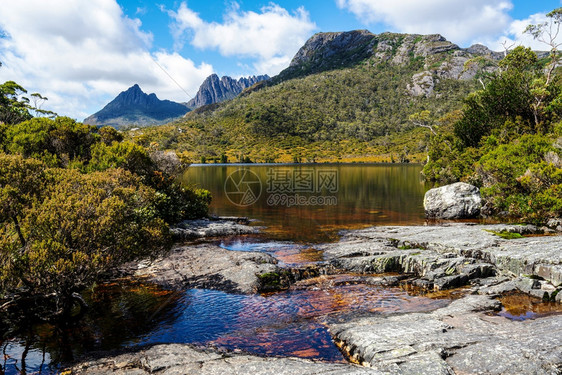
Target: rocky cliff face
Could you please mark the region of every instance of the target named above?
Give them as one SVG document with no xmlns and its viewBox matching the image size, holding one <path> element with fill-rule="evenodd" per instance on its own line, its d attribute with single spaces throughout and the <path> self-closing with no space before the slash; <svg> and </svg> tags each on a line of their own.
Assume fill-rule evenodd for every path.
<svg viewBox="0 0 562 375">
<path fill-rule="evenodd" d="M 187 105 L 191 110 L 206 105 L 221 102 L 235 97 L 245 89 L 250 87 L 256 83 L 264 80 L 268 80 L 269 76 L 265 75 L 253 76 L 246 78 L 241 78 L 237 80 L 227 76 L 220 78 L 215 74 L 213 74 L 204 81 L 195 97 L 188 102 Z"/>
<path fill-rule="evenodd" d="M 144 93 L 139 86 L 136 84 L 127 90 L 122 92 L 101 110 L 85 119 L 83 123 L 94 125 L 107 125 L 116 127 L 133 126 L 145 126 L 165 123 L 182 116 L 190 110 L 185 105 L 167 100 L 160 100 L 154 93 L 150 94 Z"/>
<path fill-rule="evenodd" d="M 412 96 L 431 96 L 435 85 L 442 79 L 469 80 L 474 79 L 478 73 L 495 71 L 497 62 L 504 57 L 504 52 L 494 52 L 482 45 L 475 45 L 464 49 L 446 40 L 443 36 L 436 34 L 429 35 L 384 33 L 376 35 L 366 30 L 358 30 L 349 32 L 319 33 L 312 36 L 296 54 L 289 67 L 272 80 L 277 82 L 334 69 L 350 67 L 365 62 L 373 65 L 386 64 L 393 66 L 415 66 L 417 71 L 412 77 L 406 93 Z M 539 57 L 545 54 L 539 51 Z M 482 59 L 475 60 L 476 56 Z"/>
</svg>

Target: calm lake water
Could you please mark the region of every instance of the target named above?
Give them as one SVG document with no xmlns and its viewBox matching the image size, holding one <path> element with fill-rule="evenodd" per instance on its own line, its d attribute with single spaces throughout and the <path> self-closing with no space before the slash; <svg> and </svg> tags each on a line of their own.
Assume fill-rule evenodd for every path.
<svg viewBox="0 0 562 375">
<path fill-rule="evenodd" d="M 49 373 L 58 371 L 60 364 L 95 350 L 111 350 L 130 346 L 158 343 L 188 343 L 216 346 L 232 350 L 238 349 L 262 355 L 291 356 L 338 362 L 345 360 L 332 341 L 326 327 L 327 322 L 364 314 L 433 310 L 448 303 L 448 299 L 433 299 L 398 288 L 381 288 L 368 285 L 360 275 L 337 275 L 314 280 L 314 287 L 263 295 L 236 295 L 218 291 L 194 289 L 183 291 L 170 291 L 154 286 L 122 281 L 98 286 L 95 291 L 85 295 L 92 307 L 81 324 L 56 327 L 46 324 L 17 330 L 0 341 L 0 348 L 5 354 L 0 366 L 0 373 L 17 374 L 24 368 L 29 372 Z M 218 245 L 232 251 L 257 251 L 269 253 L 279 259 L 281 265 L 298 265 L 323 261 L 323 255 L 313 244 L 335 240 L 340 230 L 376 225 L 422 224 L 424 220 L 422 202 L 426 188 L 420 179 L 420 165 L 210 165 L 191 167 L 181 178 L 186 183 L 210 190 L 213 196 L 211 214 L 223 216 L 246 216 L 256 220 L 253 224 L 265 227 L 263 235 L 243 236 L 217 240 Z"/>
<path fill-rule="evenodd" d="M 362 164 L 264 165 L 239 165 L 215 165 L 191 166 L 183 176 L 184 182 L 212 191 L 213 199 L 210 212 L 215 215 L 244 216 L 257 220 L 256 225 L 266 226 L 268 235 L 273 238 L 301 242 L 322 242 L 334 240 L 339 230 L 376 225 L 404 225 L 424 223 L 423 199 L 426 188 L 420 177 L 421 165 L 391 164 L 366 165 Z"/>
</svg>

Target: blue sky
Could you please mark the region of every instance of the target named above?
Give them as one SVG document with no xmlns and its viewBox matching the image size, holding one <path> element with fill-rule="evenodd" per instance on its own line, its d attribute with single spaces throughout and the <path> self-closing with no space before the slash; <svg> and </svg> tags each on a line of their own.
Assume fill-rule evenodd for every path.
<svg viewBox="0 0 562 375">
<path fill-rule="evenodd" d="M 4 65 L 0 70 L 0 81 L 14 80 L 33 92 L 40 92 L 50 99 L 43 107 L 80 120 L 98 110 L 121 91 L 137 83 L 147 92 L 155 92 L 159 98 L 187 102 L 205 78 L 212 73 L 237 77 L 258 74 L 274 75 L 287 66 L 292 57 L 309 37 L 317 32 L 367 29 L 375 33 L 387 31 L 415 33 L 439 33 L 462 47 L 481 42 L 495 50 L 501 50 L 503 40 L 509 45 L 529 45 L 536 49 L 544 48 L 521 33 L 527 25 L 543 21 L 546 12 L 561 6 L 561 0 L 321 0 L 284 0 L 272 1 L 250 0 L 163 0 L 154 2 L 145 0 L 3 0 L 0 18 L 0 60 Z"/>
</svg>

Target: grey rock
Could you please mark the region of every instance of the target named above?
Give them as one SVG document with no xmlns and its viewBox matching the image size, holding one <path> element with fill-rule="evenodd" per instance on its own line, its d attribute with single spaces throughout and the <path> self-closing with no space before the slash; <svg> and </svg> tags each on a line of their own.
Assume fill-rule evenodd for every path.
<svg viewBox="0 0 562 375">
<path fill-rule="evenodd" d="M 147 266 L 138 269 L 134 272 L 135 276 L 144 278 L 157 284 L 176 289 L 193 288 L 199 288 L 214 289 L 238 293 L 255 293 L 260 289 L 259 275 L 261 274 L 278 272 L 277 261 L 269 254 L 254 252 L 240 252 L 230 251 L 211 244 L 198 244 L 200 245 L 180 246 L 173 248 L 171 252 L 164 257 L 156 260 Z"/>
<path fill-rule="evenodd" d="M 219 352 L 208 349 L 202 349 L 183 344 L 163 344 L 118 355 L 109 356 L 96 359 L 86 360 L 70 368 L 73 374 L 90 375 L 100 375 L 110 373 L 116 375 L 142 374 L 143 375 L 156 373 L 169 375 L 174 374 L 221 375 L 225 374 L 234 375 L 268 375 L 272 374 L 283 375 L 344 375 L 382 375 L 382 372 L 349 364 L 341 364 L 321 363 L 305 360 L 290 358 L 267 358 L 238 353 Z"/>
<path fill-rule="evenodd" d="M 559 338 L 562 333 L 562 316 L 553 316 L 532 321 L 514 322 L 504 318 L 485 314 L 500 307 L 499 301 L 484 296 L 470 295 L 453 302 L 448 306 L 430 313 L 387 316 L 376 316 L 356 319 L 346 323 L 330 325 L 330 331 L 341 347 L 355 360 L 378 370 L 398 374 L 513 374 L 518 373 L 555 374 L 562 364 L 562 342 Z"/>
<path fill-rule="evenodd" d="M 451 219 L 473 218 L 480 214 L 481 204 L 481 199 L 479 189 L 472 185 L 461 182 L 432 189 L 431 189 L 424 195 L 424 207 L 426 216 L 430 218 Z"/>
<path fill-rule="evenodd" d="M 470 80 L 474 78 L 478 72 L 482 70 L 477 64 L 467 64 L 472 56 L 457 50 L 457 55 L 451 57 L 443 62 L 435 71 L 435 75 L 440 79 L 465 80 Z"/>
<path fill-rule="evenodd" d="M 436 34 L 422 36 L 415 48 L 415 56 L 421 56 L 426 57 L 450 51 L 459 50 L 458 46 L 446 40 L 442 35 Z"/>
<path fill-rule="evenodd" d="M 478 288 L 477 293 L 482 294 L 495 296 L 516 291 L 518 290 L 516 283 L 510 280 L 509 281 L 505 281 L 498 283 L 492 283 Z M 500 278 L 500 280 L 507 280 L 504 278 Z M 496 277 L 494 280 L 498 280 Z"/>
<path fill-rule="evenodd" d="M 417 73 L 412 76 L 412 83 L 407 85 L 407 90 L 410 95 L 415 96 L 422 96 L 429 97 L 433 92 L 435 86 L 435 82 L 433 76 L 430 72 L 425 71 L 423 72 Z"/>
<path fill-rule="evenodd" d="M 556 287 L 562 285 L 562 259 L 560 252 L 561 236 L 525 237 L 509 240 L 496 236 L 495 232 L 533 233 L 537 228 L 533 226 L 505 225 L 477 225 L 455 224 L 432 226 L 377 227 L 346 232 L 339 242 L 320 246 L 326 261 L 332 269 L 349 272 L 366 273 L 399 272 L 415 275 L 419 277 L 413 284 L 432 289 L 442 289 L 468 284 L 479 285 L 482 278 L 489 278 L 493 276 L 513 278 L 527 276 L 544 279 L 547 286 L 542 286 L 533 292 L 531 288 L 516 287 L 519 289 L 542 298 L 545 292 L 551 294 Z M 487 290 L 485 294 L 496 294 L 500 292 L 500 287 Z M 516 289 L 514 285 L 509 285 L 510 290 Z"/>
<path fill-rule="evenodd" d="M 269 79 L 270 77 L 266 75 L 253 76 L 249 77 L 244 77 L 237 80 L 227 76 L 220 78 L 215 74 L 212 74 L 202 83 L 195 97 L 188 102 L 187 105 L 190 109 L 195 109 L 207 105 L 221 102 L 235 97 L 245 89 L 248 88 L 257 83 Z"/>
<path fill-rule="evenodd" d="M 188 240 L 197 238 L 224 237 L 245 234 L 254 234 L 259 232 L 261 228 L 249 226 L 246 218 L 219 218 L 215 219 L 186 220 L 178 224 L 170 229 L 172 235 L 176 241 Z"/>
<path fill-rule="evenodd" d="M 554 229 L 559 232 L 562 232 L 562 218 L 556 218 L 552 219 L 549 219 L 547 222 L 547 227 Z"/>
<path fill-rule="evenodd" d="M 331 58 L 354 51 L 357 57 L 368 55 L 374 42 L 375 35 L 366 30 L 356 30 L 347 32 L 336 32 L 318 33 L 312 36 L 299 50 L 292 60 L 289 68 L 293 68 L 308 64 L 316 64 L 321 65 L 329 63 Z M 349 60 L 355 60 L 355 57 L 351 56 Z"/>
<path fill-rule="evenodd" d="M 469 53 L 479 56 L 485 56 L 497 61 L 502 60 L 505 56 L 505 54 L 501 52 L 496 52 L 492 51 L 487 47 L 483 45 L 479 44 L 475 44 L 464 50 L 466 50 Z"/>
<path fill-rule="evenodd" d="M 454 354 L 447 359 L 447 363 L 454 369 L 456 373 L 481 374 L 559 374 L 562 366 L 562 343 L 560 339 L 562 332 L 562 316 L 546 318 L 521 322 L 507 322 L 503 320 L 495 321 L 491 324 L 485 324 L 477 328 L 474 332 L 483 333 L 485 329 L 489 335 L 489 339 L 454 350 Z M 466 327 L 471 329 L 476 325 Z"/>
<path fill-rule="evenodd" d="M 450 289 L 463 286 L 467 283 L 469 279 L 468 275 L 464 274 L 448 276 L 439 278 L 434 281 L 434 289 L 439 290 Z"/>
<path fill-rule="evenodd" d="M 479 71 L 489 69 L 480 67 L 475 63 L 466 69 L 465 64 L 468 60 L 477 56 L 482 56 L 492 61 L 491 71 L 495 70 L 494 62 L 498 60 L 495 53 L 480 48 L 464 49 L 448 41 L 442 36 L 438 34 L 426 35 L 389 33 L 373 34 L 366 30 L 356 30 L 345 32 L 317 33 L 311 37 L 293 58 L 289 67 L 273 80 L 284 80 L 312 73 L 352 66 L 371 58 L 370 63 L 374 64 L 387 63 L 399 66 L 405 66 L 411 64 L 414 59 L 423 59 L 425 72 L 416 74 L 423 74 L 413 78 L 413 82 L 407 90 L 412 95 L 431 95 L 431 86 L 437 83 L 439 79 L 455 79 L 467 80 L 472 79 Z M 444 62 L 438 69 L 431 68 L 438 62 Z"/>
<path fill-rule="evenodd" d="M 442 252 L 425 249 L 423 245 L 416 246 L 412 242 L 393 239 L 376 238 L 367 240 L 344 237 L 339 243 L 329 244 L 318 247 L 324 251 L 325 259 L 331 269 L 355 273 L 374 273 L 397 272 L 416 275 L 420 278 L 413 281 L 414 285 L 437 290 L 448 289 L 466 285 L 469 281 L 474 279 L 493 276 L 496 271 L 493 265 L 473 258 L 462 256 L 453 252 Z M 356 235 L 360 231 L 352 232 Z"/>
<path fill-rule="evenodd" d="M 471 263 L 485 262 L 493 265 L 497 272 L 512 277 L 531 275 L 541 277 L 555 286 L 562 285 L 562 259 L 560 252 L 562 241 L 562 236 L 526 237 L 508 240 L 498 237 L 492 232 L 505 232 L 520 231 L 527 233 L 535 227 L 531 226 L 506 225 L 502 224 L 487 225 L 456 224 L 424 226 L 376 227 L 346 233 L 339 243 L 331 244 L 326 246 L 328 257 L 342 258 L 346 254 L 359 254 L 367 249 L 377 249 L 381 250 L 395 244 L 406 243 L 423 250 L 418 252 L 426 258 L 425 262 L 429 262 L 433 257 L 437 257 L 443 261 L 443 254 L 455 253 L 460 256 L 474 259 Z M 423 268 L 429 271 L 428 265 Z M 357 269 L 361 266 L 356 264 Z"/>
</svg>

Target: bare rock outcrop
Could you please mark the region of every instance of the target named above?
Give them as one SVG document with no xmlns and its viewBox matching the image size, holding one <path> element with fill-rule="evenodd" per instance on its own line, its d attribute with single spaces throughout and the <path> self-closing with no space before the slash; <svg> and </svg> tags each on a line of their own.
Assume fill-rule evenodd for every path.
<svg viewBox="0 0 562 375">
<path fill-rule="evenodd" d="M 423 201 L 426 217 L 430 218 L 449 219 L 456 219 L 473 218 L 478 216 L 482 205 L 480 193 L 478 187 L 462 182 L 455 183 L 432 189 L 426 192 Z"/>
</svg>

